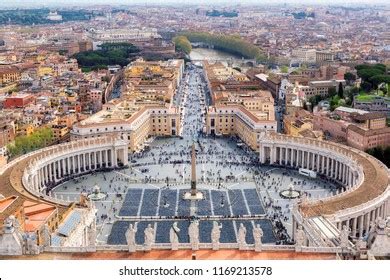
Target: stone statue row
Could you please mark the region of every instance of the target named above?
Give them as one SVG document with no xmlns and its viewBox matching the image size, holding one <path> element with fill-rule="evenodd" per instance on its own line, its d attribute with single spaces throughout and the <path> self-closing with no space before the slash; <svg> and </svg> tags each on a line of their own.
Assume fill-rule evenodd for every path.
<svg viewBox="0 0 390 280">
<path fill-rule="evenodd" d="M 189 226 L 188 235 L 192 250 L 199 250 L 199 246 L 200 242 L 199 237 L 199 221 L 192 221 Z M 136 252 L 136 244 L 137 222 L 135 225 L 131 224 L 126 232 L 126 239 L 129 252 Z M 144 232 L 144 240 L 143 250 L 147 252 L 151 250 L 155 240 L 155 230 L 149 223 Z M 219 250 L 222 225 L 215 221 L 214 220 L 211 232 L 211 241 L 213 250 Z M 177 222 L 174 222 L 169 231 L 169 238 L 171 246 L 171 250 L 179 250 L 179 235 L 180 229 L 177 224 Z M 255 251 L 261 251 L 262 247 L 262 242 L 263 232 L 259 224 L 256 224 L 252 231 L 255 244 Z M 237 241 L 239 249 L 243 250 L 247 249 L 246 237 L 247 233 L 246 227 L 241 222 L 238 232 Z"/>
</svg>

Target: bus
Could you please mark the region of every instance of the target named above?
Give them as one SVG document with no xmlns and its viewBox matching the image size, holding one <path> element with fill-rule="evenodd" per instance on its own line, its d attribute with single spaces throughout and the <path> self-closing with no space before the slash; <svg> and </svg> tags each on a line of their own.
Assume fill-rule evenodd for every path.
<svg viewBox="0 0 390 280">
<path fill-rule="evenodd" d="M 299 169 L 299 174 L 303 175 L 308 177 L 315 178 L 317 177 L 317 173 L 314 171 L 308 169 L 300 168 Z"/>
</svg>

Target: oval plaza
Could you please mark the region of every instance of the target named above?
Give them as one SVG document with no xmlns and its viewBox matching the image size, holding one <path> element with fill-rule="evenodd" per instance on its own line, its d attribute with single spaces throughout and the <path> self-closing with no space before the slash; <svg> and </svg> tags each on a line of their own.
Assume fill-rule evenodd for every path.
<svg viewBox="0 0 390 280">
<path fill-rule="evenodd" d="M 113 102 L 91 119 L 74 126 L 72 141 L 29 153 L 10 162 L 1 170 L 0 205 L 0 219 L 4 225 L 0 237 L 0 254 L 7 255 L 54 253 L 75 253 L 109 251 L 145 254 L 158 250 L 184 251 L 188 252 L 230 250 L 260 255 L 266 252 L 289 253 L 299 256 L 310 254 L 325 258 L 374 258 L 389 255 L 388 240 L 389 225 L 386 219 L 389 214 L 390 173 L 384 164 L 362 151 L 336 143 L 300 137 L 293 137 L 277 133 L 275 119 L 263 117 L 269 113 L 268 108 L 259 115 L 241 105 L 231 104 L 217 104 L 219 97 L 212 92 L 213 77 L 208 65 L 203 68 L 191 64 L 180 70 L 180 79 L 169 103 L 131 106 L 129 101 Z M 262 92 L 254 100 L 269 98 Z"/>
</svg>

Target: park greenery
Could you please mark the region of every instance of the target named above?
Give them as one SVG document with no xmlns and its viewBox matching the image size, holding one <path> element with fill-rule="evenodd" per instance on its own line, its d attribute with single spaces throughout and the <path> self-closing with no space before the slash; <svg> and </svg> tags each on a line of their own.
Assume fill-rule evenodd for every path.
<svg viewBox="0 0 390 280">
<path fill-rule="evenodd" d="M 78 53 L 74 55 L 82 69 L 87 72 L 88 71 L 100 69 L 106 69 L 108 65 L 116 65 L 125 66 L 129 64 L 134 56 L 139 52 L 139 49 L 133 45 L 129 43 L 107 43 L 100 46 L 101 50 L 91 51 L 87 51 Z"/>
<path fill-rule="evenodd" d="M 45 147 L 53 142 L 53 133 L 51 128 L 41 128 L 29 135 L 19 136 L 16 137 L 13 143 L 7 145 L 7 149 L 9 154 L 11 158 Z"/>
<path fill-rule="evenodd" d="M 181 52 L 183 52 L 188 55 L 192 51 L 192 47 L 190 42 L 187 37 L 183 36 L 177 36 L 173 38 L 173 41 L 175 44 L 176 51 Z"/>
<path fill-rule="evenodd" d="M 205 32 L 183 32 L 179 35 L 185 37 L 192 43 L 201 43 L 212 46 L 216 49 L 220 50 L 236 55 L 246 58 L 259 60 L 264 61 L 265 58 L 263 53 L 260 48 L 242 39 L 240 36 L 234 35 L 213 34 Z"/>
<path fill-rule="evenodd" d="M 27 25 L 40 24 L 49 24 L 54 22 L 46 18 L 49 14 L 51 10 L 44 8 L 42 9 L 22 9 L 4 10 L 0 10 L 0 25 L 11 24 Z M 81 21 L 90 19 L 95 16 L 94 12 L 83 10 L 61 10 L 57 13 L 62 16 L 62 21 L 58 22 L 77 21 Z"/>
<path fill-rule="evenodd" d="M 309 100 L 313 107 L 323 100 L 328 100 L 330 103 L 330 109 L 332 111 L 339 106 L 352 106 L 354 99 L 361 101 L 372 101 L 377 97 L 389 97 L 390 93 L 388 92 L 390 80 L 390 76 L 387 72 L 386 66 L 382 64 L 362 64 L 356 66 L 357 76 L 354 74 L 349 72 L 345 73 L 344 78 L 348 86 L 347 86 L 344 91 L 340 85 L 338 91 L 332 88 L 329 91 L 328 95 L 324 96 L 312 96 Z M 362 80 L 361 87 L 352 86 L 355 82 L 358 75 Z"/>
<path fill-rule="evenodd" d="M 289 66 L 284 65 L 283 66 L 282 65 L 280 69 L 281 73 L 288 73 L 289 68 L 287 67 Z"/>
<path fill-rule="evenodd" d="M 358 93 L 359 89 L 355 87 L 356 88 L 349 88 L 345 90 L 343 89 L 342 84 L 339 84 L 338 89 L 334 88 L 330 88 L 327 95 L 326 96 L 316 95 L 309 98 L 309 102 L 311 103 L 313 109 L 316 105 L 317 105 L 323 100 L 328 100 L 330 104 L 330 110 L 332 111 L 338 107 L 341 106 L 348 106 L 348 107 L 352 106 L 353 100 L 354 95 Z"/>
<path fill-rule="evenodd" d="M 362 79 L 362 83 L 361 85 L 362 89 L 363 89 L 368 92 L 372 90 L 373 89 L 377 89 L 379 85 L 383 83 L 387 84 L 390 83 L 390 76 L 387 72 L 386 65 L 382 64 L 361 64 L 354 67 L 357 71 L 357 75 Z"/>
</svg>

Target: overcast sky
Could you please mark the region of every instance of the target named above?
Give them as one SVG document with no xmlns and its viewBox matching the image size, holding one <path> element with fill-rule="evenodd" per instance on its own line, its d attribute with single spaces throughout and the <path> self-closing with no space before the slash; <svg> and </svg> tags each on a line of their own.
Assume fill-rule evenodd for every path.
<svg viewBox="0 0 390 280">
<path fill-rule="evenodd" d="M 259 0 L 190 0 L 120 0 L 61 0 L 63 1 L 55 0 L 0 0 L 0 6 L 5 7 L 17 6 L 21 7 L 40 6 L 46 5 L 51 6 L 85 5 L 104 4 L 109 4 L 113 5 L 118 4 L 129 4 L 127 5 L 136 4 L 218 4 L 235 5 L 239 3 L 244 4 L 257 4 L 255 3 L 266 4 L 291 3 L 306 4 L 310 5 L 319 4 L 354 4 L 358 3 L 381 4 L 389 3 L 389 0 L 314 0 L 265 0 L 267 1 Z"/>
</svg>

